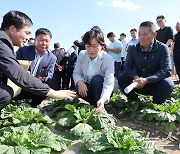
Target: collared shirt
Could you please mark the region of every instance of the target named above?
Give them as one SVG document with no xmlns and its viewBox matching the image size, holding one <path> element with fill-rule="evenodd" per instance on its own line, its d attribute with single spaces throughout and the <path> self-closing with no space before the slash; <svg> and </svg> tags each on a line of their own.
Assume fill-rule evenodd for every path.
<svg viewBox="0 0 180 154">
<path fill-rule="evenodd" d="M 128 43 L 128 45 L 134 45 L 137 46 L 135 45 L 139 43 L 139 39 L 134 38 L 136 39 L 131 39 Z"/>
<path fill-rule="evenodd" d="M 40 56 L 36 49 L 35 48 L 36 55 L 35 53 L 35 58 L 33 62 L 34 65 L 32 71 L 31 69 L 31 74 L 34 76 L 36 76 L 37 71 L 40 63 L 43 57 L 47 52 L 46 50 L 43 55 Z"/>
<path fill-rule="evenodd" d="M 148 55 L 149 55 L 149 54 L 153 47 L 154 41 L 150 44 L 150 46 L 148 50 L 149 51 L 144 51 L 143 47 L 140 45 L 140 48 L 144 55 L 144 60 L 146 60 Z"/>
<path fill-rule="evenodd" d="M 89 60 L 87 71 L 87 80 L 88 78 L 87 82 L 89 83 L 92 78 L 95 74 L 95 70 L 98 57 L 98 56 L 92 60 L 89 58 L 88 62 Z"/>
<path fill-rule="evenodd" d="M 122 48 L 121 57 L 124 57 L 126 60 L 127 52 L 126 50 L 128 49 L 126 49 L 128 44 L 127 45 L 127 41 L 126 40 L 122 40 L 121 42 L 123 46 Z"/>
<path fill-rule="evenodd" d="M 148 52 L 152 50 L 154 42 L 154 39 L 152 43 L 151 43 L 149 48 L 148 51 L 144 51 L 142 46 L 140 44 L 141 51 L 144 52 Z"/>
<path fill-rule="evenodd" d="M 108 51 L 108 54 L 113 57 L 115 63 L 116 62 L 121 62 L 121 52 L 119 53 L 115 53 L 111 51 Z M 123 45 L 122 44 L 121 42 L 115 40 L 115 41 L 110 44 L 109 47 L 111 49 L 115 49 L 120 48 L 122 50 Z"/>
<path fill-rule="evenodd" d="M 134 46 L 132 45 L 136 46 L 139 42 L 139 39 L 138 39 L 134 38 L 136 39 L 131 39 L 128 43 L 126 47 L 126 52 L 128 52 L 128 50 L 129 46 Z"/>
</svg>

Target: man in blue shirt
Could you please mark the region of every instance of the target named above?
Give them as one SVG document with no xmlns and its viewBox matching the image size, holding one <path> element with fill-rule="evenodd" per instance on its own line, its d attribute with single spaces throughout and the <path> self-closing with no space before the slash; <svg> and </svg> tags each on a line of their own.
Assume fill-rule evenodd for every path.
<svg viewBox="0 0 180 154">
<path fill-rule="evenodd" d="M 141 94 L 154 96 L 153 97 L 154 104 L 155 103 L 163 103 L 170 95 L 174 87 L 173 81 L 169 78 L 171 75 L 171 71 L 170 54 L 168 46 L 160 42 L 155 39 L 157 33 L 156 32 L 154 23 L 150 22 L 151 21 L 147 21 L 140 24 L 138 35 L 139 37 L 139 43 L 135 46 L 130 46 L 129 45 L 127 58 L 124 67 L 124 74 L 121 75 L 118 79 L 119 86 L 120 86 L 123 91 L 125 87 L 126 87 L 133 82 L 137 82 L 137 86 L 129 93 L 127 94 L 123 93 L 131 100 L 138 100 L 138 96 L 136 92 Z"/>
<path fill-rule="evenodd" d="M 115 39 L 116 36 L 115 35 L 113 32 L 109 32 L 107 35 L 107 37 L 110 41 L 111 43 L 108 48 L 107 46 L 106 49 L 107 50 L 109 55 L 112 56 L 113 60 L 114 58 L 114 63 L 115 73 L 114 75 L 117 79 L 120 73 L 121 63 L 121 57 L 122 47 L 122 43 L 116 40 Z"/>
</svg>

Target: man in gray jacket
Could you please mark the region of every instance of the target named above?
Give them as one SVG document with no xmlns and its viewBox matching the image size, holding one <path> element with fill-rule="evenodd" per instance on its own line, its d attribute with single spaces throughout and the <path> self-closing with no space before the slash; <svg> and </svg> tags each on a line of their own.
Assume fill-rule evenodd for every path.
<svg viewBox="0 0 180 154">
<path fill-rule="evenodd" d="M 128 94 L 124 93 L 130 100 L 137 100 L 138 98 L 136 92 L 141 94 L 154 96 L 153 97 L 154 104 L 155 103 L 163 103 L 170 95 L 174 87 L 173 81 L 169 78 L 171 75 L 171 67 L 169 50 L 168 46 L 160 42 L 155 39 L 157 32 L 156 34 L 155 24 L 149 21 L 147 21 L 140 24 L 138 35 L 139 35 L 139 43 L 135 46 L 130 46 L 128 49 L 128 53 L 124 67 L 124 74 L 123 74 L 118 78 L 118 82 L 120 87 L 124 92 L 124 88 L 133 82 L 137 82 L 137 85 L 134 90 L 133 90 L 129 93 Z"/>
<path fill-rule="evenodd" d="M 0 110 L 6 106 L 11 100 L 12 99 L 14 94 L 13 89 L 9 86 L 7 84 L 7 78 L 8 78 L 17 85 L 23 89 L 31 93 L 42 96 L 47 96 L 59 99 L 67 98 L 71 99 L 75 96 L 75 92 L 74 92 L 67 90 L 55 91 L 51 89 L 48 85 L 43 83 L 38 79 L 34 77 L 22 68 L 14 56 L 13 44 L 15 46 L 17 46 L 22 47 L 27 40 L 28 40 L 29 36 L 31 33 L 32 22 L 30 18 L 25 14 L 21 12 L 17 11 L 9 11 L 8 13 L 4 15 L 3 20 L 0 31 Z"/>
</svg>

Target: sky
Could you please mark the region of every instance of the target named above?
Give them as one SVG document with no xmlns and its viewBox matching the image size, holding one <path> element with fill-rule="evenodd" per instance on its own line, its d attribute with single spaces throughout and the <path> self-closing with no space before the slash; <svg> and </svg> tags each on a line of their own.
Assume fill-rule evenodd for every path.
<svg viewBox="0 0 180 154">
<path fill-rule="evenodd" d="M 134 28 L 138 29 L 141 22 L 148 21 L 153 21 L 157 27 L 156 20 L 157 15 L 164 15 L 167 21 L 167 25 L 172 27 L 174 29 L 174 33 L 176 32 L 174 27 L 178 20 L 180 22 L 180 10 L 179 12 L 180 0 L 174 0 L 171 1 L 167 0 L 31 0 L 27 1 L 23 0 L 15 0 L 11 1 L 7 0 L 1 0 L 0 7 L 0 24 L 2 21 L 3 17 L 8 11 L 13 10 L 17 10 L 25 13 L 31 18 L 33 22 L 32 33 L 29 37 L 34 37 L 35 31 L 39 28 L 46 28 L 50 30 L 53 37 L 51 43 L 51 47 L 52 49 L 55 42 L 59 42 L 61 46 L 68 50 L 71 46 L 75 40 L 79 40 L 82 35 L 89 30 L 94 26 L 99 26 L 102 30 L 104 32 L 106 43 L 109 44 L 109 41 L 106 37 L 108 32 L 114 32 L 118 40 L 120 33 L 124 32 L 127 36 L 127 41 L 131 40 L 130 39 L 130 29 Z"/>
</svg>

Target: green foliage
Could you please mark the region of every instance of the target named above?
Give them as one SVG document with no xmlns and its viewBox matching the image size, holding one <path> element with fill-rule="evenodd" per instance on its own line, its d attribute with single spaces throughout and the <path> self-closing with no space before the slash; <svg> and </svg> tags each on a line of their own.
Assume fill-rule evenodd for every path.
<svg viewBox="0 0 180 154">
<path fill-rule="evenodd" d="M 76 136 L 82 136 L 86 133 L 92 132 L 91 131 L 93 128 L 89 125 L 86 123 L 78 123 L 75 127 L 71 129 L 71 133 Z"/>
<path fill-rule="evenodd" d="M 116 103 L 125 102 L 126 100 L 126 99 L 122 97 L 122 95 L 121 91 L 116 91 L 118 92 L 113 93 L 113 95 L 110 99 L 111 104 L 112 103 Z"/>
<path fill-rule="evenodd" d="M 165 128 L 167 132 L 174 132 L 176 130 L 176 126 L 174 122 L 167 122 Z"/>
<path fill-rule="evenodd" d="M 122 132 L 117 128 L 112 131 L 107 132 L 107 136 L 108 142 L 112 144 L 115 148 L 120 149 L 137 150 L 138 150 L 143 146 L 144 142 L 143 142 L 144 140 L 141 134 L 137 132 L 133 131 L 130 129 L 124 127 Z"/>
<path fill-rule="evenodd" d="M 106 130 L 114 128 L 116 124 L 116 120 L 113 116 L 109 114 L 104 110 L 102 111 L 98 114 L 94 114 L 94 128 L 97 129 L 104 129 Z"/>
<path fill-rule="evenodd" d="M 78 105 L 79 101 L 78 99 L 74 99 L 73 101 L 66 99 L 59 100 L 55 99 L 51 99 L 47 105 L 43 107 L 43 110 L 48 111 L 50 111 L 49 116 L 52 117 L 56 116 L 57 111 L 58 112 L 65 111 L 65 107 L 68 103 L 69 104 L 76 106 Z"/>
<path fill-rule="evenodd" d="M 41 148 L 49 148 L 56 151 L 61 151 L 67 148 L 67 146 L 71 145 L 71 141 L 63 138 L 52 133 L 49 129 L 49 128 L 41 124 L 34 124 L 36 123 L 27 126 L 11 127 L 7 128 L 9 129 L 4 129 L 3 135 L 0 138 L 0 143 L 5 145 L 12 146 L 22 146 L 30 150 L 30 149 Z"/>
<path fill-rule="evenodd" d="M 132 119 L 138 118 L 139 120 L 143 120 L 150 121 L 155 120 L 159 122 L 166 122 L 166 131 L 175 131 L 176 129 L 176 122 L 180 122 L 180 87 L 176 87 L 173 91 L 173 92 L 170 98 L 166 100 L 166 102 L 162 104 L 157 104 L 153 103 L 153 99 L 152 96 L 146 96 L 138 93 L 139 101 L 132 101 L 130 102 L 125 99 L 122 98 L 121 93 L 115 93 L 111 98 L 111 100 L 107 108 L 110 112 L 111 109 L 117 110 L 114 112 L 118 113 L 115 115 L 120 118 L 123 116 L 128 114 L 128 116 Z"/>
<path fill-rule="evenodd" d="M 10 104 L 9 105 L 5 107 L 5 108 L 1 110 L 1 113 L 0 118 L 1 116 L 0 123 L 0 128 L 2 127 L 6 127 L 12 125 L 24 125 L 33 123 L 37 122 L 38 123 L 43 123 L 47 124 L 48 123 L 52 123 L 53 121 L 47 116 L 42 116 L 42 115 L 39 109 L 35 108 L 31 108 L 28 104 L 20 104 L 19 106 Z"/>
<path fill-rule="evenodd" d="M 89 127 L 89 124 L 92 128 L 97 129 L 107 129 L 114 128 L 116 123 L 116 119 L 111 115 L 109 114 L 104 110 L 97 114 L 95 114 L 95 108 L 89 105 L 81 105 L 76 107 L 73 105 L 67 104 L 65 107 L 65 109 L 69 111 L 65 111 L 61 112 L 55 115 L 58 120 L 58 124 L 57 122 L 56 126 L 61 126 L 59 129 L 61 129 L 61 127 L 70 127 L 76 125 L 74 124 L 84 123 L 88 124 Z M 73 134 L 77 134 L 79 133 L 75 133 Z M 59 127 L 55 127 L 57 128 Z M 75 127 L 76 129 L 76 126 Z"/>
<path fill-rule="evenodd" d="M 151 121 L 153 120 L 160 121 L 160 122 L 164 121 L 166 122 L 166 126 L 165 128 L 167 132 L 172 132 L 176 130 L 176 126 L 175 122 L 177 121 L 178 122 L 180 121 L 179 117 L 180 109 L 180 101 L 179 101 L 175 103 L 173 102 L 168 102 L 170 103 L 165 102 L 164 104 L 151 104 L 151 106 L 148 106 L 143 109 L 140 111 L 141 115 L 139 117 L 140 120 L 144 120 Z"/>
<path fill-rule="evenodd" d="M 127 128 L 120 130 L 116 127 L 116 119 L 104 110 L 98 114 L 95 114 L 95 107 L 81 103 L 76 99 L 72 101 L 66 100 L 54 100 L 52 99 L 44 109 L 53 117 L 55 117 L 57 122 L 55 128 L 60 129 L 65 128 L 70 130 L 71 134 L 75 135 L 79 139 L 83 140 L 88 150 L 84 153 L 86 154 L 94 152 L 97 153 L 110 154 L 138 154 L 142 153 L 147 154 L 159 154 L 163 152 L 154 149 L 154 147 L 148 148 L 146 145 L 145 139 L 142 132 L 138 132 Z M 52 124 L 52 120 L 49 118 L 43 117 L 38 109 L 34 109 L 26 104 L 20 104 L 19 106 L 15 105 L 9 105 L 1 111 L 0 130 L 0 153 L 19 154 L 30 154 L 28 153 L 37 154 L 49 154 L 53 152 L 59 152 L 65 150 L 73 142 L 53 133 L 48 127 L 43 125 L 48 123 Z M 180 112 L 177 100 L 171 101 L 173 104 L 169 105 L 168 108 L 164 108 L 164 104 L 161 106 L 153 104 L 149 98 L 142 96 L 141 102 L 129 102 L 122 97 L 121 93 L 117 93 L 111 98 L 111 102 L 108 106 L 108 109 L 116 109 L 120 117 L 120 114 L 128 113 L 133 119 L 139 114 L 141 114 L 142 119 L 149 120 L 167 121 L 166 129 L 170 131 L 174 130 L 176 121 L 180 119 Z M 146 112 L 138 112 L 143 110 Z M 146 100 L 146 103 L 142 102 Z"/>
<path fill-rule="evenodd" d="M 92 120 L 93 116 L 93 115 L 95 112 L 95 108 L 88 105 L 88 106 L 81 107 L 77 107 L 77 108 L 73 105 L 68 104 L 65 106 L 65 110 L 66 109 L 72 112 L 77 119 L 77 123 L 84 122 L 82 123 L 87 123 Z"/>
<path fill-rule="evenodd" d="M 30 150 L 29 150 L 22 146 L 16 146 L 12 147 L 14 146 L 0 145 L 0 154 L 30 154 Z"/>
<path fill-rule="evenodd" d="M 176 86 L 178 87 L 175 87 L 171 95 L 171 97 L 175 99 L 175 100 L 179 100 L 180 98 L 180 86 Z"/>
<path fill-rule="evenodd" d="M 85 143 L 87 149 L 96 153 L 111 154 L 125 154 L 123 153 L 130 154 L 142 154 L 140 153 L 149 154 L 158 154 L 165 153 L 161 151 L 156 149 L 152 146 L 148 147 L 149 146 L 146 146 L 145 138 L 143 136 L 143 132 L 132 131 L 131 129 L 124 127 L 123 128 L 121 131 L 117 128 L 115 128 L 106 132 L 92 131 L 94 132 L 86 133 L 82 138 L 82 139 Z M 87 150 L 86 154 L 89 152 Z"/>
<path fill-rule="evenodd" d="M 75 126 L 76 124 L 77 119 L 72 112 L 68 111 L 64 111 L 57 113 L 56 119 L 58 119 L 56 124 L 56 128 L 59 129 L 61 129 L 63 127 L 67 128 L 71 128 Z"/>
<path fill-rule="evenodd" d="M 84 135 L 82 139 L 85 143 L 87 149 L 94 152 L 103 151 L 110 148 L 113 148 L 113 145 L 110 145 L 106 136 L 106 135 L 101 132 L 97 131 L 93 131 L 93 132 L 88 133 L 85 135 Z"/>
</svg>

